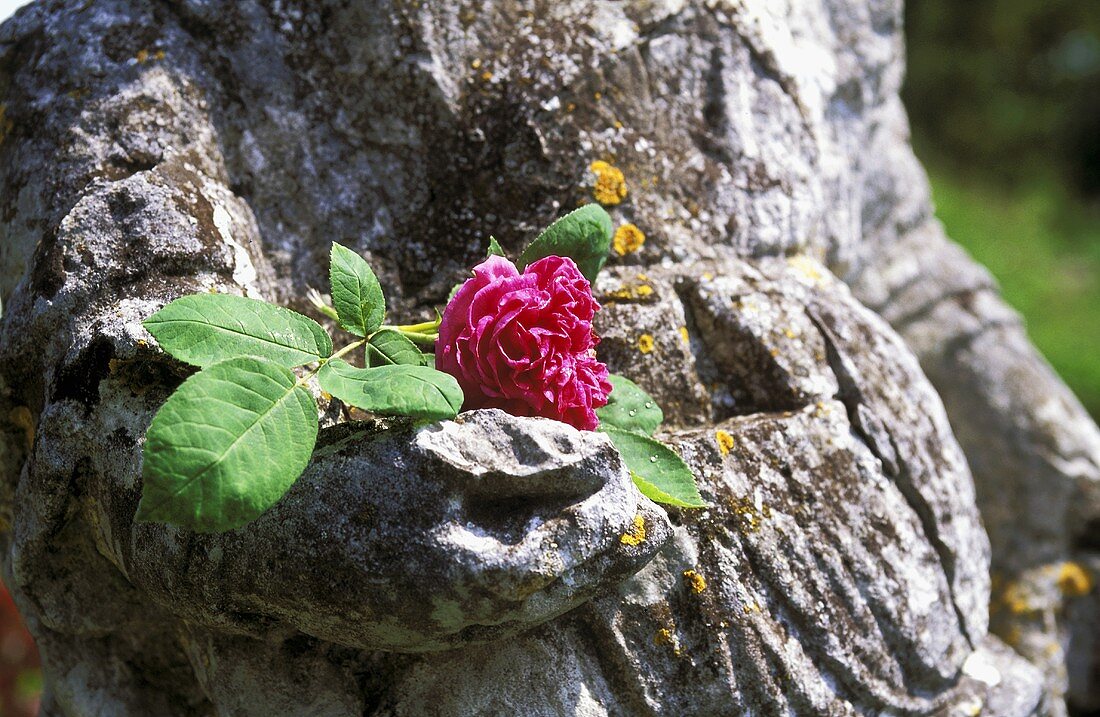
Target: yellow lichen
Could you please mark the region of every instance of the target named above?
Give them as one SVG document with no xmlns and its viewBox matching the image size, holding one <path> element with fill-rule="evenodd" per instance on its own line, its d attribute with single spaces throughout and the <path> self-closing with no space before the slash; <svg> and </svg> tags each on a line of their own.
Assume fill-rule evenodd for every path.
<svg viewBox="0 0 1100 717">
<path fill-rule="evenodd" d="M 792 339 L 796 338 L 796 333 L 792 329 L 788 328 L 784 330 L 784 334 L 788 339 Z"/>
<path fill-rule="evenodd" d="M 733 448 L 736 442 L 730 433 L 720 429 L 715 431 L 715 436 L 720 452 L 723 456 L 727 456 Z"/>
<path fill-rule="evenodd" d="M 691 591 L 697 594 L 704 592 L 707 587 L 707 583 L 704 577 L 700 573 L 693 569 L 689 569 L 682 573 L 685 583 Z"/>
<path fill-rule="evenodd" d="M 157 61 L 165 59 L 167 53 L 162 49 L 156 49 L 154 52 L 147 49 L 140 49 L 135 56 L 135 60 L 140 64 L 144 64 L 151 60 L 157 60 Z"/>
<path fill-rule="evenodd" d="M 646 531 L 644 518 L 640 515 L 635 515 L 631 528 L 620 537 L 620 542 L 625 545 L 634 547 L 639 545 L 645 541 L 646 537 Z"/>
<path fill-rule="evenodd" d="M 481 75 L 481 79 L 487 82 L 493 80 L 493 74 L 490 70 L 485 70 Z"/>
<path fill-rule="evenodd" d="M 1033 604 L 1029 590 L 1021 584 L 1016 582 L 1009 582 L 995 601 L 995 608 L 1003 607 L 1013 614 L 1018 615 L 1024 615 L 1036 612 L 1037 607 Z"/>
<path fill-rule="evenodd" d="M 690 344 L 690 338 L 688 330 L 686 326 L 680 326 L 679 330 L 682 340 L 686 344 Z"/>
<path fill-rule="evenodd" d="M 594 93 L 594 98 L 597 102 L 598 101 L 602 98 L 602 94 L 598 91 Z"/>
<path fill-rule="evenodd" d="M 789 258 L 787 262 L 789 267 L 793 269 L 800 279 L 812 284 L 816 284 L 822 281 L 824 277 L 820 264 L 811 258 L 805 255 L 797 255 Z"/>
<path fill-rule="evenodd" d="M 637 343 L 638 349 L 642 354 L 650 354 L 655 348 L 655 340 L 653 336 L 648 334 L 643 334 L 638 337 Z"/>
<path fill-rule="evenodd" d="M 590 170 L 596 175 L 596 179 L 593 190 L 596 201 L 605 205 L 617 205 L 627 196 L 628 191 L 622 171 L 605 161 L 597 160 L 590 165 Z"/>
<path fill-rule="evenodd" d="M 614 235 L 613 242 L 613 247 L 616 253 L 621 256 L 634 252 L 641 248 L 644 243 L 646 238 L 644 233 L 635 225 L 631 223 L 627 223 L 617 228 Z"/>
<path fill-rule="evenodd" d="M 567 104 L 566 109 L 567 113 L 572 113 L 576 108 L 576 104 L 571 102 Z"/>
<path fill-rule="evenodd" d="M 771 518 L 771 510 L 769 506 L 762 504 L 758 507 L 750 497 L 731 498 L 727 502 L 734 515 L 740 519 L 740 525 L 735 527 L 748 534 L 758 532 L 765 519 Z"/>
<path fill-rule="evenodd" d="M 475 58 L 471 63 L 471 68 L 475 70 L 480 69 L 482 62 L 480 59 Z"/>
<path fill-rule="evenodd" d="M 617 129 L 623 129 L 624 125 L 621 121 L 616 120 L 613 124 L 614 128 Z"/>
<path fill-rule="evenodd" d="M 607 292 L 603 297 L 607 300 L 613 300 L 630 301 L 644 299 L 652 295 L 654 291 L 652 287 L 648 285 L 643 284 L 635 286 L 625 286 L 619 289 Z"/>
<path fill-rule="evenodd" d="M 1057 579 L 1057 585 L 1062 594 L 1068 597 L 1078 597 L 1088 594 L 1092 590 L 1094 583 L 1092 576 L 1083 566 L 1075 562 L 1063 562 L 1059 568 Z"/>
<path fill-rule="evenodd" d="M 682 653 L 678 640 L 670 628 L 661 628 L 656 633 L 654 637 L 654 644 L 660 646 L 670 646 L 674 655 L 678 656 Z"/>
</svg>

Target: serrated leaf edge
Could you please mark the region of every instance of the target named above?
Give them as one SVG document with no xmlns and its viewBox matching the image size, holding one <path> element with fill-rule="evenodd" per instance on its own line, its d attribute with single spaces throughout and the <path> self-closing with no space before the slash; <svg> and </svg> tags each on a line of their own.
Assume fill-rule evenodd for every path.
<svg viewBox="0 0 1100 717">
<path fill-rule="evenodd" d="M 519 255 L 516 265 L 521 272 L 532 262 L 528 259 L 530 251 L 546 238 L 550 231 L 570 217 L 581 212 L 592 212 L 598 210 L 597 216 L 601 225 L 606 230 L 604 240 L 608 244 L 602 257 L 594 251 L 593 257 L 597 259 L 597 265 L 591 276 L 585 275 L 590 282 L 594 282 L 598 273 L 606 262 L 607 258 L 606 253 L 610 248 L 613 229 L 613 223 L 610 216 L 603 207 L 597 204 L 586 204 L 571 211 L 555 220 L 538 234 L 535 239 L 526 246 Z M 580 269 L 580 263 L 573 257 L 568 257 L 574 260 Z"/>
<path fill-rule="evenodd" d="M 223 361 L 246 356 L 265 359 L 285 368 L 291 368 L 325 358 L 331 355 L 333 349 L 331 338 L 321 325 L 312 319 L 289 308 L 261 300 L 232 294 L 208 294 L 212 296 L 232 297 L 260 304 L 301 321 L 309 331 L 321 352 L 316 353 L 266 338 L 210 322 L 193 319 L 176 319 L 156 320 L 159 315 L 178 301 L 194 297 L 204 297 L 208 295 L 200 293 L 181 296 L 169 302 L 141 322 L 143 327 L 152 335 L 161 349 L 175 358 L 189 365 L 207 368 Z M 227 357 L 204 365 L 197 364 L 179 355 L 169 347 L 165 346 L 156 335 L 156 327 L 169 325 L 192 324 L 201 327 L 212 327 L 220 331 L 238 335 L 284 349 L 301 353 L 311 357 L 310 361 L 303 361 L 290 366 L 280 363 L 269 357 L 245 353 Z"/>
<path fill-rule="evenodd" d="M 338 316 L 337 320 L 341 327 L 353 334 L 365 337 L 374 332 L 379 326 L 368 326 L 368 318 L 367 313 L 364 309 L 363 294 L 363 282 L 359 274 L 350 267 L 345 267 L 349 269 L 346 273 L 355 279 L 356 285 L 356 293 L 361 299 L 355 302 L 359 317 L 352 317 L 357 323 L 344 317 L 336 305 Z M 356 252 L 334 241 L 330 253 L 330 296 L 334 291 L 336 285 L 334 271 L 338 253 L 345 264 L 353 264 L 357 259 L 377 283 L 377 276 L 363 258 Z M 383 294 L 382 314 L 379 325 L 385 320 L 386 308 Z M 335 305 L 335 296 L 332 297 Z"/>
<path fill-rule="evenodd" d="M 299 384 L 290 369 L 262 357 L 248 356 L 227 359 L 208 366 L 202 371 L 242 358 L 263 362 L 287 372 L 294 382 L 284 394 L 272 403 L 267 412 L 258 415 L 220 455 L 209 463 L 199 472 L 173 491 L 165 498 L 152 507 L 148 507 L 143 493 L 134 520 L 138 522 L 158 522 L 164 519 L 156 517 L 156 513 L 164 508 L 176 497 L 192 486 L 198 480 L 222 461 L 258 423 L 281 403 L 297 391 L 306 397 L 315 414 L 318 409 L 312 395 Z M 202 375 L 201 371 L 186 379 L 184 384 Z M 152 422 L 146 432 L 146 437 L 153 426 Z M 146 477 L 143 466 L 143 481 Z"/>
</svg>

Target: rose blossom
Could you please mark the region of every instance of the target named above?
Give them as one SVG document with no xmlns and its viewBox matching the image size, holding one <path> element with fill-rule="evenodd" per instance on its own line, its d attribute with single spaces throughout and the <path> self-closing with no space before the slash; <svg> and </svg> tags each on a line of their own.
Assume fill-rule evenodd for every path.
<svg viewBox="0 0 1100 717">
<path fill-rule="evenodd" d="M 560 420 L 583 430 L 594 430 L 599 423 L 594 409 L 605 405 L 611 389 L 606 366 L 596 359 L 594 348 L 598 342 L 592 328 L 592 318 L 599 305 L 593 298 L 590 285 L 569 257 L 551 256 L 532 262 L 521 274 L 509 260 L 493 255 L 473 269 L 474 276 L 462 285 L 444 311 L 437 340 L 436 367 L 456 377 L 465 394 L 464 409 L 498 407 L 514 415 L 541 416 Z"/>
</svg>

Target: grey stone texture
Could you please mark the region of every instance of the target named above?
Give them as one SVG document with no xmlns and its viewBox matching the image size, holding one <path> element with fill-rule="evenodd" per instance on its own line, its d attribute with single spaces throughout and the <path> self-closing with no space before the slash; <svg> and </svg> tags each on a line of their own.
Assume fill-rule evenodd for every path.
<svg viewBox="0 0 1100 717">
<path fill-rule="evenodd" d="M 34 3 L 0 27 L 0 411 L 0 542 L 3 572 L 44 654 L 46 715 L 1057 715 L 1100 707 L 1100 603 L 1092 578 L 1100 568 L 1100 431 L 1033 348 L 988 274 L 948 240 L 932 216 L 926 179 L 911 151 L 898 91 L 903 71 L 901 4 L 895 0 L 238 0 L 58 0 Z M 331 240 L 361 251 L 383 279 L 395 318 L 427 317 L 484 252 L 490 232 L 514 255 L 549 220 L 593 196 L 595 160 L 622 170 L 629 193 L 609 211 L 647 234 L 641 250 L 612 258 L 597 287 L 602 358 L 653 394 L 666 411 L 661 437 L 695 469 L 708 509 L 666 511 L 639 495 L 606 438 L 553 422 L 479 410 L 426 428 L 395 421 L 343 422 L 329 409 L 314 460 L 284 500 L 251 525 L 216 536 L 135 522 L 143 434 L 157 408 L 188 372 L 158 349 L 140 321 L 176 296 L 210 289 L 260 297 L 307 311 L 306 289 L 324 286 Z"/>
</svg>

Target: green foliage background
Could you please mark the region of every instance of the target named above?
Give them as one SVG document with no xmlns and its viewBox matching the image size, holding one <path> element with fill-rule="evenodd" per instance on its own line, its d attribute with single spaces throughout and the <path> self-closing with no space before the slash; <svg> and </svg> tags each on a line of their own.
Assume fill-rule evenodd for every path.
<svg viewBox="0 0 1100 717">
<path fill-rule="evenodd" d="M 930 174 L 938 214 L 948 232 L 996 275 L 1009 302 L 1025 316 L 1032 339 L 1091 411 L 1100 418 L 1100 1 L 1086 0 L 909 0 L 906 12 L 909 72 L 904 95 L 912 122 L 915 145 Z"/>
</svg>

